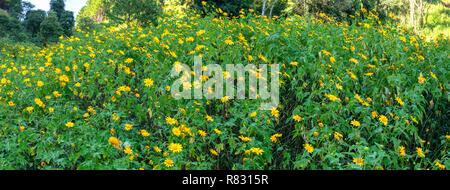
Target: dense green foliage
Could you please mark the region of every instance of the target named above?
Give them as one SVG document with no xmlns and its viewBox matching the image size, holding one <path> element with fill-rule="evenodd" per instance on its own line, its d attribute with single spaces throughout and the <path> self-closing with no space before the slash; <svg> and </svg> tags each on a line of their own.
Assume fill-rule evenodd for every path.
<svg viewBox="0 0 450 190">
<path fill-rule="evenodd" d="M 133 23 L 89 31 L 79 30 L 73 35 L 45 48 L 8 45 L 0 50 L 0 169 L 270 169 L 444 169 L 450 167 L 449 150 L 450 137 L 448 124 L 449 88 L 449 40 L 437 37 L 429 43 L 399 23 L 381 24 L 376 12 L 365 10 L 357 14 L 352 22 L 340 22 L 324 14 L 319 14 L 317 18 L 296 16 L 281 20 L 261 17 L 245 9 L 236 20 L 222 13 L 206 15 L 191 13 L 177 20 L 164 13 L 158 26 L 142 27 Z M 178 77 L 168 77 L 172 69 L 181 63 L 192 66 L 194 56 L 201 56 L 206 70 L 209 63 L 217 63 L 224 67 L 228 64 L 278 64 L 280 68 L 280 105 L 268 111 L 260 110 L 261 99 L 234 100 L 226 98 L 210 100 L 200 99 L 174 100 L 170 87 Z M 259 75 L 254 69 L 248 76 Z M 189 81 L 193 88 L 197 88 L 195 82 Z"/>
<path fill-rule="evenodd" d="M 92 19 L 95 23 L 99 23 L 105 21 L 106 19 L 106 15 L 105 10 L 104 12 L 106 6 L 105 4 L 105 0 L 88 0 L 86 6 L 83 7 L 80 11 L 76 19 L 78 24 L 79 22 L 80 24 L 81 19 L 86 17 Z"/>
<path fill-rule="evenodd" d="M 61 17 L 63 14 L 65 10 L 64 7 L 65 9 L 65 4 L 64 0 L 51 0 L 50 3 L 50 11 L 51 11 L 55 12 L 58 18 L 62 18 Z"/>
<path fill-rule="evenodd" d="M 80 30 L 88 31 L 92 29 L 93 29 L 93 28 L 95 24 L 93 20 L 91 18 L 87 17 L 81 17 L 79 21 L 77 21 L 78 23 L 78 28 L 82 29 Z"/>
<path fill-rule="evenodd" d="M 286 17 L 295 15 L 314 16 L 324 13 L 331 16 L 340 21 L 344 19 L 348 22 L 351 22 L 357 10 L 363 8 L 367 10 L 377 10 L 381 22 L 390 22 L 391 18 L 390 14 L 394 14 L 398 16 L 402 24 L 408 26 L 413 26 L 410 22 L 410 9 L 409 5 L 411 1 L 407 0 L 388 0 L 384 1 L 380 0 L 256 0 L 234 1 L 213 1 L 191 0 L 154 0 L 157 4 L 172 10 L 176 10 L 173 16 L 179 17 L 185 16 L 184 11 L 189 8 L 201 11 L 214 11 L 215 8 L 219 8 L 225 12 L 230 12 L 235 15 L 242 9 L 252 9 L 258 14 L 262 14 L 263 5 L 266 1 L 265 12 L 265 16 L 281 16 Z M 443 6 L 441 0 L 414 0 L 415 7 L 414 12 L 416 18 L 414 24 L 416 31 L 427 36 L 430 39 L 442 33 L 445 37 L 449 37 L 450 33 L 445 31 L 450 30 L 450 19 L 445 12 L 449 10 Z M 105 0 L 88 0 L 87 5 L 83 7 L 77 18 L 77 21 L 84 17 L 89 17 L 96 23 L 108 21 L 108 17 L 105 12 L 108 8 Z M 203 2 L 215 6 L 207 10 L 202 6 Z M 151 12 L 149 17 L 157 17 L 161 11 L 156 12 Z M 118 8 L 125 6 L 129 6 L 118 1 Z M 118 17 L 123 19 L 123 13 Z M 138 2 L 144 6 L 144 2 Z M 434 22 L 437 18 L 440 22 Z"/>
<path fill-rule="evenodd" d="M 248 9 L 252 8 L 251 5 L 253 4 L 254 0 L 193 0 L 193 5 L 192 5 L 194 9 L 201 10 L 205 7 L 202 2 L 204 2 L 210 5 L 214 8 L 219 8 L 223 10 L 223 11 L 231 14 L 232 15 L 239 15 L 239 12 L 243 9 Z"/>
<path fill-rule="evenodd" d="M 64 10 L 65 5 L 63 0 L 54 0 L 50 1 L 50 11 L 55 13 L 56 19 L 48 13 L 48 17 L 46 12 L 42 10 L 30 10 L 35 6 L 30 3 L 22 0 L 9 0 L 0 2 L 1 13 L 0 11 L 0 37 L 15 42 L 24 42 L 28 41 L 40 45 L 56 42 L 59 37 L 58 35 L 72 36 L 72 29 L 75 23 L 73 12 Z"/>
<path fill-rule="evenodd" d="M 53 42 L 57 42 L 59 37 L 64 33 L 64 30 L 58 20 L 57 13 L 55 12 L 48 12 L 48 16 L 44 19 L 40 25 L 40 28 L 39 39 L 40 37 L 42 42 L 48 42 L 52 43 Z"/>
<path fill-rule="evenodd" d="M 156 24 L 157 17 L 160 15 L 161 10 L 161 6 L 157 0 L 106 0 L 105 3 L 106 7 L 105 12 L 108 17 L 115 23 L 129 23 L 135 21 L 142 25 L 146 25 L 150 23 Z"/>
<path fill-rule="evenodd" d="M 6 38 L 11 40 L 12 41 L 18 42 L 25 41 L 27 38 L 26 34 L 23 31 L 23 27 L 18 19 L 11 17 L 10 17 L 5 14 L 0 14 L 0 38 Z"/>
<path fill-rule="evenodd" d="M 40 30 L 40 26 L 42 22 L 47 16 L 46 12 L 42 10 L 30 10 L 32 11 L 28 11 L 26 17 L 24 21 L 24 25 L 26 29 L 26 31 L 30 34 L 32 38 L 36 38 L 39 34 Z"/>
<path fill-rule="evenodd" d="M 58 19 L 59 23 L 60 23 L 63 30 L 65 36 L 71 36 L 72 34 L 72 28 L 73 28 L 75 23 L 75 19 L 73 13 L 74 12 L 68 11 L 63 11 L 61 15 Z"/>
</svg>

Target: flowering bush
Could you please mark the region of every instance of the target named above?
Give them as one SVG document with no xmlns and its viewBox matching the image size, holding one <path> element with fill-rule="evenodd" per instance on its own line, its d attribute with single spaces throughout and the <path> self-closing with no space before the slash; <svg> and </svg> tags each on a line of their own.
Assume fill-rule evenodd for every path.
<svg viewBox="0 0 450 190">
<path fill-rule="evenodd" d="M 450 164 L 448 147 L 449 142 L 448 111 L 448 78 L 449 48 L 448 39 L 437 38 L 429 43 L 397 23 L 382 25 L 379 21 L 375 10 L 363 11 L 353 16 L 353 23 L 341 23 L 323 14 L 314 19 L 296 16 L 284 20 L 256 16 L 252 10 L 241 12 L 239 18 L 229 18 L 220 9 L 217 13 L 203 16 L 192 13 L 178 20 L 166 15 L 157 27 L 142 28 L 135 25 L 115 27 L 105 27 L 100 31 L 77 31 L 74 35 L 46 48 L 28 47 L 12 48 L 7 43 L 2 47 L 0 55 L 0 169 L 447 169 Z M 205 63 L 230 64 L 280 64 L 280 105 L 268 111 L 259 109 L 260 99 L 175 100 L 170 94 L 173 78 L 168 77 L 173 66 L 181 63 L 193 66 L 195 56 L 201 56 Z M 366 15 L 364 20 L 359 18 L 360 13 Z"/>
</svg>

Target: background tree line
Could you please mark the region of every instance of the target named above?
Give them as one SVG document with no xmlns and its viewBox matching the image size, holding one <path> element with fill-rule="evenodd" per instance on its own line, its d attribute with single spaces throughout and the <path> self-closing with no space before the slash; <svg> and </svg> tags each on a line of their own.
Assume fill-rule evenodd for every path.
<svg viewBox="0 0 450 190">
<path fill-rule="evenodd" d="M 203 3 L 219 8 L 233 16 L 237 16 L 242 9 L 253 9 L 257 15 L 287 17 L 296 14 L 306 16 L 313 16 L 324 13 L 339 20 L 349 19 L 348 15 L 353 15 L 362 8 L 369 10 L 376 9 L 382 20 L 389 18 L 389 14 L 394 14 L 405 24 L 416 30 L 422 30 L 426 29 L 449 32 L 450 15 L 449 8 L 450 4 L 445 0 L 88 0 L 86 5 L 81 10 L 76 19 L 77 25 L 84 29 L 92 28 L 96 24 L 104 23 L 117 24 L 136 22 L 144 26 L 157 25 L 157 19 L 163 12 L 163 7 L 179 10 L 180 15 L 189 10 L 207 11 Z M 70 36 L 75 22 L 73 12 L 65 10 L 64 0 L 50 0 L 51 9 L 47 12 L 40 10 L 32 10 L 35 6 L 28 2 L 20 0 L 0 0 L 0 38 L 5 38 L 15 41 L 30 41 L 41 45 L 57 41 L 59 36 L 63 35 Z"/>
<path fill-rule="evenodd" d="M 49 43 L 58 41 L 59 36 L 63 35 L 68 36 L 72 35 L 72 29 L 75 23 L 75 20 L 73 12 L 65 10 L 65 4 L 64 0 L 50 0 L 50 11 L 47 12 L 43 10 L 32 10 L 35 6 L 29 2 L 18 0 L 0 0 L 0 38 L 7 39 L 16 42 L 32 42 L 39 45 L 44 45 Z"/>
<path fill-rule="evenodd" d="M 241 9 L 254 9 L 258 14 L 268 16 L 287 16 L 295 14 L 306 15 L 316 15 L 319 13 L 325 13 L 340 20 L 346 19 L 349 15 L 353 15 L 362 8 L 369 10 L 376 9 L 382 19 L 388 18 L 390 12 L 398 16 L 404 24 L 408 25 L 415 29 L 420 28 L 427 24 L 430 9 L 437 6 L 444 11 L 441 13 L 447 15 L 442 24 L 448 26 L 449 22 L 448 17 L 450 3 L 445 0 L 88 0 L 87 5 L 81 10 L 77 20 L 79 23 L 83 19 L 89 18 L 95 23 L 100 23 L 106 20 L 119 23 L 134 21 L 145 24 L 150 22 L 155 24 L 158 16 L 162 13 L 161 6 L 169 6 L 170 9 L 175 9 L 180 6 L 198 10 L 203 10 L 202 1 L 233 15 L 238 15 Z"/>
</svg>

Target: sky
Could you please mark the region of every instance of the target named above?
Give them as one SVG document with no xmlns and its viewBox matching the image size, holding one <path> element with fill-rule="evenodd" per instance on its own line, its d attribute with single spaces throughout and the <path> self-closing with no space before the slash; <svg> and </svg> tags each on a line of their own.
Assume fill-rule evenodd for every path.
<svg viewBox="0 0 450 190">
<path fill-rule="evenodd" d="M 65 0 L 65 9 L 74 12 L 74 16 L 76 17 L 83 6 L 86 5 L 87 0 Z M 41 9 L 47 11 L 50 9 L 50 0 L 25 0 L 23 1 L 27 1 L 35 5 L 35 8 L 33 9 Z"/>
</svg>

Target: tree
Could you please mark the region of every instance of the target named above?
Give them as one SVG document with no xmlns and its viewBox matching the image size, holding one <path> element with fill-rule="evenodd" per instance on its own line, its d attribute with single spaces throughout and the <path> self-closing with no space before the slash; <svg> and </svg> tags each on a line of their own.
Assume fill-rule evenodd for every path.
<svg viewBox="0 0 450 190">
<path fill-rule="evenodd" d="M 60 17 L 64 14 L 65 8 L 65 4 L 64 0 L 51 0 L 50 3 L 50 11 L 52 11 L 56 13 L 58 18 L 62 18 Z"/>
<path fill-rule="evenodd" d="M 78 27 L 79 27 L 83 30 L 91 30 L 94 26 L 94 22 L 91 18 L 87 17 L 82 17 L 82 19 L 81 17 L 77 23 Z"/>
<path fill-rule="evenodd" d="M 72 28 L 74 27 L 75 21 L 74 15 L 72 11 L 64 11 L 61 15 L 59 19 L 60 24 L 63 29 L 65 35 L 68 36 L 72 35 Z"/>
<path fill-rule="evenodd" d="M 19 18 L 21 20 L 25 19 L 27 13 L 35 7 L 34 5 L 29 2 L 23 1 L 22 4 L 22 12 Z"/>
<path fill-rule="evenodd" d="M 40 31 L 40 26 L 46 17 L 46 12 L 42 10 L 30 10 L 32 11 L 28 11 L 24 20 L 24 25 L 26 30 L 30 35 L 31 33 L 31 37 L 36 37 Z"/>
<path fill-rule="evenodd" d="M 95 23 L 100 23 L 106 20 L 107 16 L 105 12 L 105 6 L 106 8 L 105 0 L 88 0 L 86 4 L 80 11 L 76 19 L 76 20 L 78 24 L 80 22 L 82 18 L 87 17 L 91 18 Z"/>
<path fill-rule="evenodd" d="M 198 10 L 203 10 L 203 6 L 204 7 L 202 3 L 203 1 L 207 3 L 207 4 L 221 9 L 225 12 L 229 13 L 233 15 L 239 15 L 239 11 L 243 9 L 248 9 L 252 8 L 252 4 L 254 3 L 254 0 L 193 0 L 193 3 L 191 7 Z"/>
<path fill-rule="evenodd" d="M 106 14 L 112 21 L 122 23 L 129 23 L 136 20 L 140 24 L 145 25 L 149 23 L 158 24 L 156 23 L 158 15 L 160 15 L 161 11 L 160 7 L 157 0 L 106 0 Z"/>
<path fill-rule="evenodd" d="M 52 11 L 49 11 L 47 16 L 43 21 L 40 26 L 40 42 L 44 44 L 48 44 L 50 42 L 57 42 L 59 37 L 63 34 L 63 28 L 62 28 L 60 23 L 58 20 L 57 13 Z"/>
<path fill-rule="evenodd" d="M 347 18 L 348 15 L 353 15 L 356 11 L 360 10 L 361 2 L 360 0 L 314 0 L 310 2 L 309 3 L 309 8 L 310 12 L 315 13 L 325 13 L 328 15 L 335 17 L 339 20 L 343 20 L 343 19 Z"/>
<path fill-rule="evenodd" d="M 256 11 L 258 13 L 264 16 L 264 15 L 268 15 L 269 17 L 273 16 L 277 16 L 281 15 L 283 11 L 287 8 L 288 4 L 288 0 L 255 0 L 252 6 Z"/>
<path fill-rule="evenodd" d="M 23 11 L 22 2 L 21 0 L 5 0 L 1 2 L 0 3 L 0 8 L 5 10 L 8 12 L 9 16 L 15 18 L 19 19 Z"/>
<path fill-rule="evenodd" d="M 3 38 L 7 38 L 13 41 L 20 42 L 25 41 L 27 38 L 26 34 L 23 32 L 23 28 L 20 22 L 17 18 L 14 18 L 4 14 L 0 14 L 0 37 Z"/>
<path fill-rule="evenodd" d="M 415 5 L 415 0 L 409 0 L 410 6 L 410 22 L 414 30 L 416 29 L 415 20 L 415 9 L 414 11 Z"/>
</svg>

